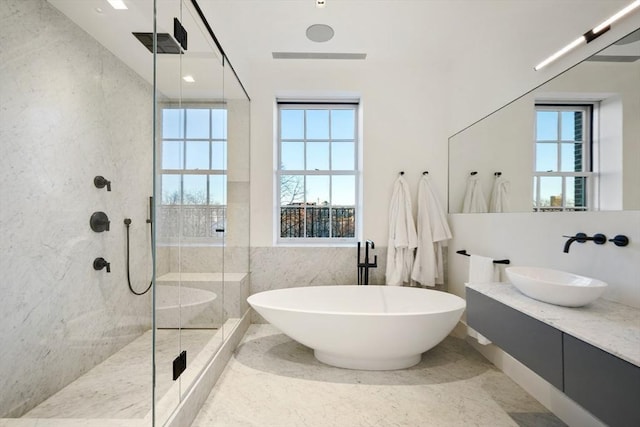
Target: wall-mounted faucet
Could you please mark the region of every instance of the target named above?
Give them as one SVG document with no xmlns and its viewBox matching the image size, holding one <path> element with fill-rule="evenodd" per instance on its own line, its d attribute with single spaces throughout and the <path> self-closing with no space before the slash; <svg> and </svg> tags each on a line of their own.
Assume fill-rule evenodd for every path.
<svg viewBox="0 0 640 427">
<path fill-rule="evenodd" d="M 111 192 L 111 181 L 110 181 L 106 179 L 102 176 L 96 176 L 94 179 L 94 185 L 98 188 L 102 188 L 107 187 L 107 191 Z"/>
<path fill-rule="evenodd" d="M 373 250 L 375 246 L 374 242 L 370 240 L 366 240 L 365 245 L 365 251 L 364 262 L 360 262 L 361 256 L 361 244 L 359 241 L 357 244 L 357 257 L 358 279 L 358 285 L 369 285 L 369 268 L 377 268 L 377 255 L 374 256 L 374 262 L 372 263 L 369 262 L 369 249 Z"/>
<path fill-rule="evenodd" d="M 574 236 L 568 236 L 564 235 L 563 237 L 569 238 L 565 244 L 563 252 L 568 254 L 570 246 L 574 242 L 583 243 L 587 241 L 592 241 L 599 245 L 605 244 L 607 240 L 606 236 L 604 234 L 598 233 L 591 237 L 588 236 L 584 233 L 578 233 Z"/>
<path fill-rule="evenodd" d="M 110 274 L 110 263 L 105 260 L 105 259 L 101 257 L 97 257 L 93 262 L 93 268 L 96 270 L 101 270 L 105 268 L 106 266 L 106 272 Z"/>
</svg>

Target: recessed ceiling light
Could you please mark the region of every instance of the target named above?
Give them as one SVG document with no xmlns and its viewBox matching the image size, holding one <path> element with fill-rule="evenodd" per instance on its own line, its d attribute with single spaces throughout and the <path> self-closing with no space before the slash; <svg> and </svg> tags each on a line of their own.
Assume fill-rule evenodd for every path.
<svg viewBox="0 0 640 427">
<path fill-rule="evenodd" d="M 194 83 L 195 81 L 195 79 L 190 75 L 185 75 L 184 77 L 183 75 L 183 80 L 188 83 Z"/>
<path fill-rule="evenodd" d="M 97 13 L 101 14 L 103 13 L 103 9 L 99 7 L 96 7 L 95 10 Z"/>
<path fill-rule="evenodd" d="M 112 7 L 117 10 L 123 10 L 128 9 L 128 8 L 124 2 L 124 0 L 107 0 Z"/>
<path fill-rule="evenodd" d="M 333 38 L 334 34 L 333 28 L 327 25 L 323 24 L 314 24 L 307 28 L 306 33 L 307 38 L 315 42 L 325 42 Z"/>
<path fill-rule="evenodd" d="M 326 0 L 316 0 L 316 7 L 319 8 L 324 8 L 326 5 Z"/>
</svg>

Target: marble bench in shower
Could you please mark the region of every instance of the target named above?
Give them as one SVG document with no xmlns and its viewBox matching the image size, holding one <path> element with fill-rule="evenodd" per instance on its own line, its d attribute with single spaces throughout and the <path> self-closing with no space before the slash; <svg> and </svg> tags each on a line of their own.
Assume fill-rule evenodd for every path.
<svg viewBox="0 0 640 427">
<path fill-rule="evenodd" d="M 155 280 L 158 286 L 157 293 L 157 315 L 156 320 L 158 328 L 177 328 L 179 324 L 183 328 L 219 328 L 228 318 L 241 318 L 248 308 L 246 300 L 249 295 L 249 282 L 247 273 L 184 273 L 170 272 L 160 276 Z M 180 296 L 179 300 L 177 290 L 180 285 Z"/>
</svg>

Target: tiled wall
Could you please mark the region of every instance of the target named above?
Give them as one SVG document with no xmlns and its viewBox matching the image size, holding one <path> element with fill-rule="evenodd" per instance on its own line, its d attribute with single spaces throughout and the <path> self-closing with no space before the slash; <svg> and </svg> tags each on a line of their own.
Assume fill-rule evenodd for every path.
<svg viewBox="0 0 640 427">
<path fill-rule="evenodd" d="M 150 327 L 151 304 L 149 295 L 138 297 L 131 294 L 127 286 L 124 217 L 131 218 L 132 281 L 135 288 L 143 289 L 151 277 L 150 232 L 146 223 L 152 176 L 151 123 L 152 88 L 105 49 L 43 0 L 3 0 L 0 6 L 0 133 L 2 142 L 0 146 L 0 275 L 0 322 L 2 326 L 0 353 L 0 417 L 18 416 L 98 363 Z M 89 228 L 89 217 L 95 211 L 105 211 L 111 220 L 110 231 L 96 234 Z M 111 263 L 111 273 L 93 270 L 92 264 L 95 257 L 103 257 Z M 93 183 L 95 175 L 103 175 L 112 182 L 112 192 L 96 188 Z"/>
</svg>

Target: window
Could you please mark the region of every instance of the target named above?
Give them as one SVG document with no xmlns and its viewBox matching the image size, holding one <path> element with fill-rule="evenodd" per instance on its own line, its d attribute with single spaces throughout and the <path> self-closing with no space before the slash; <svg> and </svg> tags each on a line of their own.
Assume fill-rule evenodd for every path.
<svg viewBox="0 0 640 427">
<path fill-rule="evenodd" d="M 533 193 L 533 211 L 585 211 L 593 208 L 593 186 L 591 182 L 593 178 L 591 157 L 592 145 L 592 125 L 593 105 L 549 105 L 537 104 L 536 109 L 536 131 Z"/>
<path fill-rule="evenodd" d="M 317 103 L 312 104 L 278 103 L 278 163 L 276 180 L 278 196 L 278 234 L 280 242 L 323 242 L 354 241 L 357 234 L 357 203 L 359 190 L 358 163 L 358 130 L 357 126 L 358 104 L 339 104 Z"/>
<path fill-rule="evenodd" d="M 199 106 L 187 108 L 166 107 L 162 109 L 162 141 L 160 157 L 161 179 L 160 237 L 166 240 L 177 238 L 196 241 L 221 239 L 225 228 L 226 208 L 227 128 L 227 111 L 221 107 Z"/>
</svg>

